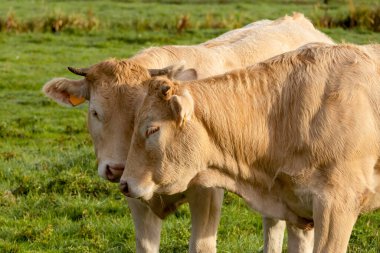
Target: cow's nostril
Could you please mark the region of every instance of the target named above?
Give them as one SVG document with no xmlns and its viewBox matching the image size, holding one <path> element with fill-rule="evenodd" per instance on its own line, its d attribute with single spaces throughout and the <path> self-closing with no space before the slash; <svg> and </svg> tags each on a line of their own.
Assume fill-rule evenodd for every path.
<svg viewBox="0 0 380 253">
<path fill-rule="evenodd" d="M 120 181 L 120 189 L 122 193 L 126 196 L 129 196 L 128 185 L 126 181 Z"/>
</svg>

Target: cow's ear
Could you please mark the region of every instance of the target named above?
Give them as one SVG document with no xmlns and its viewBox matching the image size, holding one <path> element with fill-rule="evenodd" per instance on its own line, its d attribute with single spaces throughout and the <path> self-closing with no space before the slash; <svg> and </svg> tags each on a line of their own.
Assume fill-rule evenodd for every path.
<svg viewBox="0 0 380 253">
<path fill-rule="evenodd" d="M 188 81 L 192 80 L 196 80 L 198 76 L 197 75 L 197 71 L 194 69 L 193 68 L 185 69 L 185 64 L 184 62 L 180 62 L 180 63 L 172 65 L 168 67 L 167 68 L 168 74 L 167 72 L 167 77 L 172 80 Z"/>
<path fill-rule="evenodd" d="M 153 94 L 153 92 L 158 92 L 158 96 L 164 100 L 169 102 L 172 111 L 177 123 L 177 125 L 182 126 L 191 119 L 194 109 L 194 103 L 193 99 L 191 95 L 187 89 L 183 89 L 182 91 L 179 91 L 179 84 L 170 80 L 166 78 L 160 77 L 150 79 L 149 84 L 149 89 L 148 94 Z"/>
<path fill-rule="evenodd" d="M 170 105 L 177 122 L 177 125 L 181 127 L 185 125 L 186 122 L 190 120 L 193 114 L 194 110 L 194 102 L 192 97 L 190 93 L 185 89 L 182 94 L 183 95 L 173 95 L 170 99 Z"/>
<path fill-rule="evenodd" d="M 87 83 L 84 79 L 80 80 L 72 80 L 64 78 L 55 78 L 46 83 L 43 87 L 43 91 L 45 95 L 51 98 L 60 104 L 68 106 L 76 106 L 83 103 L 89 99 L 89 88 Z"/>
<path fill-rule="evenodd" d="M 195 80 L 198 78 L 197 72 L 195 69 L 191 68 L 190 69 L 186 69 L 184 70 L 178 71 L 171 73 L 172 74 L 167 76 L 171 79 L 173 79 L 182 81 L 186 81 Z"/>
</svg>

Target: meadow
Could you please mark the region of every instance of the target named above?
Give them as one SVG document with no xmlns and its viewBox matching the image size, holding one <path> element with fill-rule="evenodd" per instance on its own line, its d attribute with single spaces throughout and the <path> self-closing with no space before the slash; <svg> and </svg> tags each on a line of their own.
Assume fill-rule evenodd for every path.
<svg viewBox="0 0 380 253">
<path fill-rule="evenodd" d="M 67 71 L 66 66 L 85 67 L 111 57 L 126 58 L 147 47 L 168 44 L 190 44 L 202 42 L 226 31 L 263 18 L 274 19 L 294 11 L 303 12 L 326 33 L 338 42 L 342 41 L 362 44 L 380 41 L 380 33 L 376 29 L 377 12 L 368 18 L 368 10 L 380 10 L 378 1 L 329 1 L 328 6 L 316 1 L 267 0 L 263 1 L 203 1 L 197 0 L 152 2 L 148 1 L 59 1 L 27 0 L 11 1 L 5 0 L 0 2 L 0 252 L 134 252 L 134 231 L 129 209 L 117 185 L 103 180 L 97 175 L 96 160 L 86 125 L 87 105 L 74 109 L 62 107 L 44 97 L 41 91 L 42 85 L 53 77 L 78 78 Z M 221 223 L 218 233 L 218 252 L 261 252 L 263 243 L 261 216 L 247 208 L 242 200 L 230 193 L 226 193 L 223 207 Z M 190 215 L 188 207 L 184 205 L 164 222 L 161 243 L 161 252 L 186 252 L 190 235 Z M 380 253 L 380 212 L 374 212 L 360 217 L 351 236 L 349 252 Z M 344 20 L 348 17 L 356 22 L 351 29 L 340 28 L 334 20 Z M 352 15 L 363 12 L 364 16 Z"/>
</svg>

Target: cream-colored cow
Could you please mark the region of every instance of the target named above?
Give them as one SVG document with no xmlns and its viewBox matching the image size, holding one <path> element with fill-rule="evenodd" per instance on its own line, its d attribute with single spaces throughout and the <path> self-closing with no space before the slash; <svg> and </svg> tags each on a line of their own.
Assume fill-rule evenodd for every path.
<svg viewBox="0 0 380 253">
<path fill-rule="evenodd" d="M 147 82 L 148 91 L 143 103 L 136 115 L 134 131 L 125 169 L 120 182 L 122 191 L 128 196 L 150 199 L 153 193 L 172 194 L 185 191 L 189 186 L 220 187 L 236 193 L 245 199 L 251 207 L 266 216 L 286 220 L 300 227 L 307 228 L 313 220 L 315 228 L 314 252 L 336 253 L 345 252 L 353 226 L 359 214 L 380 207 L 380 165 L 375 166 L 380 156 L 380 66 L 378 58 L 379 46 L 329 45 L 315 45 L 286 53 L 250 67 L 202 80 L 179 83 L 160 76 Z"/>
<path fill-rule="evenodd" d="M 89 68 L 79 69 L 69 68 L 73 72 L 86 78 L 79 80 L 72 80 L 64 78 L 53 79 L 44 86 L 44 93 L 61 104 L 76 105 L 85 99 L 89 101 L 88 122 L 89 130 L 95 146 L 96 155 L 99 162 L 98 171 L 101 176 L 111 181 L 117 182 L 122 174 L 131 139 L 135 110 L 142 102 L 145 92 L 141 83 L 154 75 L 173 73 L 173 78 L 180 79 L 195 79 L 223 73 L 234 68 L 246 66 L 263 60 L 286 51 L 294 49 L 308 42 L 320 42 L 333 43 L 330 38 L 316 30 L 310 22 L 300 14 L 295 14 L 291 17 L 286 17 L 273 21 L 266 20 L 253 23 L 243 28 L 231 31 L 216 38 L 201 44 L 192 46 L 166 46 L 147 49 L 127 60 L 110 60 L 99 63 Z M 137 200 L 128 199 L 128 204 L 131 209 L 136 231 L 136 244 L 137 252 L 158 252 L 161 226 L 161 219 L 176 209 L 178 205 L 185 201 L 189 202 L 192 215 L 192 233 L 190 245 L 190 252 L 216 252 L 216 235 L 223 195 L 223 191 L 216 189 L 194 188 L 184 193 L 173 196 L 156 196 L 146 205 Z M 285 222 L 269 219 L 264 219 L 265 235 L 265 252 L 281 252 L 283 233 Z M 311 233 L 305 233 L 294 228 L 289 231 L 289 245 L 293 252 L 305 252 L 306 248 L 310 248 Z M 170 68 L 158 70 L 168 65 L 176 63 L 182 60 L 186 61 L 184 70 Z"/>
</svg>

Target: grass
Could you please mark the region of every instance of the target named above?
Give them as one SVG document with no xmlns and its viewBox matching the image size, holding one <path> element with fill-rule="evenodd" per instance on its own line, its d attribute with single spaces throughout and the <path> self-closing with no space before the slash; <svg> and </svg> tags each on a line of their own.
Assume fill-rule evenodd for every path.
<svg viewBox="0 0 380 253">
<path fill-rule="evenodd" d="M 378 32 L 380 28 L 380 7 L 375 0 L 357 1 L 349 0 L 348 5 L 343 1 L 332 1 L 327 5 L 319 1 L 306 0 L 302 1 L 258 1 L 254 5 L 247 1 L 216 0 L 205 3 L 198 1 L 161 1 L 166 4 L 157 5 L 155 1 L 144 1 L 142 5 L 140 1 L 86 1 L 74 2 L 36 0 L 25 5 L 25 0 L 14 2 L 2 2 L 0 10 L 0 31 L 11 32 L 59 32 L 64 31 L 68 32 L 83 31 L 126 29 L 140 32 L 145 30 L 154 31 L 162 29 L 180 32 L 185 30 L 189 31 L 201 29 L 231 29 L 239 27 L 254 20 L 278 16 L 295 11 L 303 12 L 313 20 L 319 27 L 342 27 L 346 28 L 363 27 Z M 152 11 L 157 15 L 150 15 Z M 277 8 L 273 8 L 274 2 Z M 144 10 L 149 8 L 150 12 Z"/>
<path fill-rule="evenodd" d="M 57 12 L 67 16 L 71 13 L 85 15 L 90 9 L 100 24 L 94 29 L 86 30 L 64 29 L 59 32 L 43 31 L 26 32 L 8 31 L 0 32 L 0 230 L 0 252 L 134 252 L 134 232 L 129 210 L 116 185 L 102 180 L 97 176 L 94 152 L 86 127 L 86 106 L 76 109 L 63 108 L 45 98 L 40 91 L 43 84 L 50 79 L 58 76 L 75 77 L 66 70 L 66 66 L 84 67 L 110 57 L 125 58 L 146 47 L 167 44 L 194 44 L 216 36 L 232 27 L 221 25 L 236 19 L 231 26 L 243 25 L 248 22 L 264 18 L 277 18 L 293 11 L 301 11 L 313 18 L 317 11 L 315 1 L 262 1 L 252 4 L 247 1 L 236 3 L 229 1 L 213 1 L 205 5 L 200 1 L 186 1 L 180 4 L 176 1 L 163 1 L 162 5 L 149 2 L 125 1 L 20 1 L 0 1 L 0 17 L 4 20 L 11 12 L 18 21 L 31 20 Z M 224 201 L 223 214 L 218 236 L 218 252 L 259 252 L 262 248 L 262 226 L 260 216 L 248 209 L 242 200 L 228 193 Z M 190 214 L 187 206 L 183 206 L 164 223 L 161 244 L 161 252 L 186 252 L 190 233 Z M 380 252 L 380 212 L 361 216 L 351 237 L 349 252 Z M 340 28 L 322 30 L 336 40 L 362 44 L 372 42 L 380 42 L 380 34 L 364 29 L 345 30 Z M 176 27 L 178 19 L 187 14 L 190 25 L 179 34 Z M 333 2 L 330 14 L 347 9 L 347 4 L 343 1 Z M 155 27 L 148 24 L 168 24 Z M 207 22 L 216 25 L 201 26 Z"/>
</svg>

